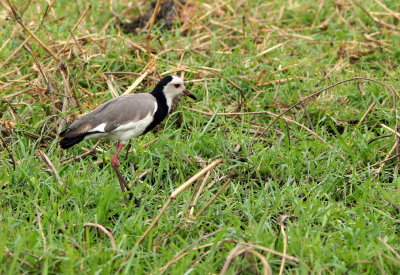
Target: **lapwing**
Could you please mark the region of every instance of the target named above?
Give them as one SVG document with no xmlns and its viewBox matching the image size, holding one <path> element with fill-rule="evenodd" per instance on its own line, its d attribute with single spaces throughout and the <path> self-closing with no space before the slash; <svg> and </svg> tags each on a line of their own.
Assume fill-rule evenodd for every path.
<svg viewBox="0 0 400 275">
<path fill-rule="evenodd" d="M 130 190 L 122 176 L 119 167 L 118 155 L 125 144 L 132 138 L 145 134 L 151 130 L 165 119 L 171 110 L 174 98 L 182 94 L 196 100 L 196 97 L 185 88 L 183 80 L 176 76 L 166 76 L 158 82 L 152 92 L 123 95 L 106 102 L 98 107 L 90 113 L 73 123 L 64 131 L 60 133 L 61 140 L 60 144 L 63 149 L 69 148 L 84 140 L 103 137 L 109 139 L 117 141 L 116 151 L 111 160 L 111 164 L 117 173 L 123 193 L 125 187 L 128 191 Z"/>
</svg>

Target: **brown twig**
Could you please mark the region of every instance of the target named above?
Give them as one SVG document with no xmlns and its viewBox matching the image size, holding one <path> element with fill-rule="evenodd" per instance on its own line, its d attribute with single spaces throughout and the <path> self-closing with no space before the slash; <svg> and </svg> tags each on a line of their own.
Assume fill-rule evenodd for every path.
<svg viewBox="0 0 400 275">
<path fill-rule="evenodd" d="M 49 13 L 50 10 L 57 0 L 52 0 L 50 4 L 49 2 L 48 4 L 45 11 L 43 15 L 39 26 L 42 26 L 46 18 Z"/>
<path fill-rule="evenodd" d="M 32 57 L 35 63 L 41 74 L 45 80 L 48 86 L 52 84 L 49 83 L 49 80 L 43 69 L 42 65 L 35 55 L 31 49 L 28 45 L 23 45 L 23 47 Z"/>
<path fill-rule="evenodd" d="M 113 234 L 103 226 L 101 224 L 93 223 L 86 223 L 85 222 L 84 227 L 89 227 L 89 226 L 98 228 L 100 230 L 106 234 L 109 239 L 113 250 L 116 252 L 117 248 Z"/>
<path fill-rule="evenodd" d="M 61 159 L 61 164 L 64 165 L 68 164 L 76 160 L 78 160 L 84 158 L 85 156 L 93 154 L 98 146 L 100 144 L 101 140 L 97 140 L 99 141 L 89 150 L 88 150 L 84 153 L 77 156 L 73 156 L 66 158 L 62 160 Z"/>
<path fill-rule="evenodd" d="M 70 31 L 71 36 L 73 39 L 75 43 L 75 44 L 79 51 L 81 56 L 84 58 L 85 58 L 85 55 L 83 50 L 81 46 L 80 46 L 78 41 L 72 31 Z"/>
<path fill-rule="evenodd" d="M 161 136 L 158 137 L 148 142 L 141 147 L 145 148 L 149 147 L 156 142 L 161 139 Z"/>
<path fill-rule="evenodd" d="M 307 109 L 307 106 L 303 104 L 302 105 L 303 109 L 306 115 L 308 121 L 312 130 L 315 132 L 315 128 L 312 122 L 311 117 Z M 303 99 L 299 90 L 298 93 L 300 100 L 302 100 Z"/>
<path fill-rule="evenodd" d="M 11 159 L 13 167 L 14 172 L 16 169 L 16 163 L 12 153 L 11 154 L 11 150 L 9 149 L 7 144 L 4 139 L 0 136 L 0 138 L 3 144 L 3 147 L 7 150 L 8 154 Z"/>
<path fill-rule="evenodd" d="M 382 161 L 380 161 L 371 165 L 370 167 L 374 167 L 380 165 L 389 161 L 398 157 L 400 157 L 400 153 L 393 156 L 388 158 L 386 158 Z"/>
<path fill-rule="evenodd" d="M 32 269 L 36 268 L 28 262 L 20 258 L 17 258 L 17 261 L 27 266 Z M 6 248 L 4 253 L 5 253 L 6 258 L 7 257 L 14 257 L 14 253 Z"/>
<path fill-rule="evenodd" d="M 380 139 L 391 137 L 394 135 L 391 134 L 386 134 L 388 135 L 379 136 L 372 139 L 368 141 L 368 145 L 369 144 Z"/>
<path fill-rule="evenodd" d="M 42 159 L 45 163 L 48 168 L 53 172 L 58 182 L 61 186 L 64 186 L 64 184 L 61 179 L 61 178 L 58 173 L 54 165 L 45 153 L 41 150 L 37 150 L 37 151 Z"/>
</svg>

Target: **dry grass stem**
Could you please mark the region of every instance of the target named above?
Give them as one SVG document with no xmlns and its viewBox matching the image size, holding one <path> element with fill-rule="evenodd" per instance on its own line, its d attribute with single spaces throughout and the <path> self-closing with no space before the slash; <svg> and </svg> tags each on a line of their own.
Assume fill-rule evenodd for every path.
<svg viewBox="0 0 400 275">
<path fill-rule="evenodd" d="M 383 3 L 379 0 L 375 0 L 375 2 L 385 10 L 391 15 L 397 19 L 398 20 L 400 20 L 400 14 L 395 12 L 390 9 Z"/>
<path fill-rule="evenodd" d="M 114 86 L 111 79 L 109 79 L 113 77 L 112 76 L 110 77 L 106 77 L 106 83 L 110 91 L 113 98 L 115 98 L 119 96 L 119 94 L 115 87 Z"/>
<path fill-rule="evenodd" d="M 230 252 L 227 257 L 222 269 L 221 270 L 219 274 L 219 275 L 223 275 L 226 274 L 234 258 L 238 257 L 239 256 L 245 252 L 251 249 L 250 247 L 247 247 L 240 244 L 237 244 Z"/>
<path fill-rule="evenodd" d="M 193 250 L 192 248 L 199 243 L 204 241 L 215 235 L 221 231 L 221 229 L 219 229 L 217 230 L 201 237 L 197 240 L 193 242 L 183 249 L 177 253 L 175 255 L 169 262 L 162 267 L 161 267 L 159 271 L 162 273 L 170 266 L 178 261 L 189 253 Z"/>
<path fill-rule="evenodd" d="M 398 260 L 400 260 L 400 254 L 392 247 L 388 244 L 386 244 L 388 243 L 381 238 L 379 236 L 377 239 L 387 248 L 393 253 Z"/>
<path fill-rule="evenodd" d="M 109 239 L 113 250 L 116 251 L 117 249 L 117 247 L 114 238 L 113 234 L 103 226 L 101 224 L 93 223 L 86 223 L 85 222 L 84 227 L 95 227 L 97 228 L 106 234 Z"/>
<path fill-rule="evenodd" d="M 211 171 L 209 171 L 205 176 L 200 186 L 192 203 L 190 204 L 189 209 L 190 207 L 190 211 L 189 215 L 192 216 L 193 216 L 194 211 L 201 194 L 206 184 L 211 173 Z"/>
<path fill-rule="evenodd" d="M 292 256 L 286 255 L 277 251 L 267 248 L 263 246 L 250 243 L 242 242 L 237 242 L 240 244 L 244 245 L 261 250 L 275 255 L 280 257 L 292 262 L 297 263 L 297 264 L 300 263 L 300 260 Z"/>
<path fill-rule="evenodd" d="M 84 19 L 90 10 L 91 9 L 91 5 L 89 5 L 82 14 L 71 30 L 70 29 L 69 35 L 66 41 L 65 42 L 64 46 L 62 48 L 58 53 L 58 55 L 65 49 L 68 44 L 70 40 L 73 35 L 73 33 L 79 25 Z"/>
<path fill-rule="evenodd" d="M 151 60 L 150 61 L 146 66 L 140 76 L 135 80 L 133 84 L 130 85 L 126 91 L 124 91 L 123 95 L 125 95 L 131 93 L 146 77 L 150 72 L 150 71 L 154 69 L 155 63 L 155 59 Z"/>
<path fill-rule="evenodd" d="M 41 63 L 35 55 L 28 45 L 23 45 L 24 49 L 31 55 L 34 61 L 42 76 L 45 80 L 48 86 L 51 85 L 48 78 L 43 69 L 43 67 Z"/>
<path fill-rule="evenodd" d="M 285 231 L 285 227 L 284 222 L 285 224 L 285 218 L 286 220 L 287 216 L 282 216 L 280 219 L 280 225 L 281 231 L 283 238 L 283 255 L 286 256 L 287 246 L 287 236 Z M 282 275 L 284 270 L 285 262 L 286 257 L 282 257 L 282 259 L 279 271 L 279 275 Z"/>
<path fill-rule="evenodd" d="M 20 24 L 23 29 L 35 40 L 39 43 L 39 45 L 43 47 L 54 59 L 62 63 L 64 63 L 50 48 L 46 46 L 46 44 L 39 39 L 30 29 L 25 26 L 20 17 L 16 11 L 13 4 L 12 5 L 12 0 L 8 0 L 8 2 L 15 20 L 16 20 L 18 24 Z"/>
<path fill-rule="evenodd" d="M 400 28 L 394 25 L 387 23 L 382 20 L 381 20 L 373 15 L 360 3 L 356 0 L 352 0 L 352 2 L 356 4 L 362 11 L 377 23 L 381 26 L 387 28 L 391 30 L 400 30 Z"/>
<path fill-rule="evenodd" d="M 253 249 L 250 249 L 246 252 L 249 253 L 250 253 L 257 257 L 262 262 L 263 266 L 263 275 L 272 275 L 273 273 L 271 268 L 266 258 L 262 254 L 258 252 Z M 283 257 L 282 262 L 284 262 L 284 258 Z"/>
<path fill-rule="evenodd" d="M 400 133 L 395 130 L 394 130 L 391 128 L 383 124 L 380 124 L 381 127 L 384 128 L 394 134 L 395 136 L 400 137 Z"/>
<path fill-rule="evenodd" d="M 45 153 L 41 150 L 37 150 L 37 151 L 42 159 L 45 163 L 48 168 L 53 172 L 59 184 L 59 185 L 64 186 L 64 184 L 59 175 L 59 174 L 56 169 L 54 165 Z"/>
<path fill-rule="evenodd" d="M 196 219 L 201 216 L 204 211 L 214 202 L 217 198 L 225 189 L 231 181 L 233 179 L 229 178 L 228 178 L 224 185 L 219 189 L 217 193 L 213 196 L 207 204 L 200 210 L 199 211 L 196 216 Z"/>
<path fill-rule="evenodd" d="M 274 50 L 279 48 L 288 42 L 287 40 L 286 42 L 282 43 L 280 43 L 263 51 L 256 55 L 256 57 L 259 57 L 264 55 L 268 53 L 273 51 Z"/>
<path fill-rule="evenodd" d="M 358 128 L 364 121 L 369 113 L 375 108 L 376 104 L 375 100 L 374 102 L 372 102 L 361 118 L 359 122 L 357 123 L 356 128 Z"/>
<path fill-rule="evenodd" d="M 378 169 L 375 173 L 375 177 L 377 177 L 380 173 L 386 163 L 389 159 L 391 154 L 397 149 L 399 144 L 398 140 L 396 140 L 394 144 L 386 155 L 386 156 L 383 161 L 380 162 L 380 165 Z"/>
<path fill-rule="evenodd" d="M 146 37 L 146 49 L 148 54 L 150 59 L 151 48 L 150 47 L 150 41 L 151 31 L 154 24 L 157 16 L 160 10 L 162 0 L 157 0 L 153 13 L 150 19 L 147 23 L 145 27 L 148 31 Z"/>
<path fill-rule="evenodd" d="M 209 171 L 222 162 L 223 162 L 223 158 L 221 158 L 212 162 L 212 163 L 205 167 L 195 175 L 188 180 L 172 192 L 169 198 L 153 221 L 146 230 L 137 242 L 137 245 L 140 245 L 141 243 L 146 237 L 149 233 L 156 225 L 161 217 L 164 213 L 168 207 L 176 197 L 178 195 L 183 191 L 189 186 L 200 178 Z"/>
<path fill-rule="evenodd" d="M 31 36 L 30 36 L 24 40 L 8 57 L 1 65 L 1 67 L 5 67 L 8 63 L 9 61 L 13 59 L 18 52 L 28 43 L 31 38 Z"/>
</svg>

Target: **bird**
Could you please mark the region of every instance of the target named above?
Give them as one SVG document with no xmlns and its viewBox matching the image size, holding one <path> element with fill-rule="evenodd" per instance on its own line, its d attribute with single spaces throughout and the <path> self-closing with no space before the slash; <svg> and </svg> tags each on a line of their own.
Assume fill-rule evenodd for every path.
<svg viewBox="0 0 400 275">
<path fill-rule="evenodd" d="M 120 165 L 118 158 L 120 152 L 125 144 L 131 139 L 145 134 L 151 130 L 165 119 L 170 112 L 174 99 L 179 95 L 183 94 L 197 101 L 196 96 L 188 91 L 184 86 L 184 82 L 180 77 L 168 75 L 161 79 L 150 93 L 141 93 L 122 95 L 106 102 L 96 108 L 91 112 L 80 119 L 74 122 L 66 129 L 58 135 L 62 138 L 59 143 L 62 149 L 67 149 L 75 145 L 84 140 L 98 138 L 105 138 L 117 141 L 116 150 L 111 159 L 111 164 L 117 174 L 123 193 L 125 188 L 129 191 L 130 189 L 123 178 L 119 169 Z"/>
</svg>

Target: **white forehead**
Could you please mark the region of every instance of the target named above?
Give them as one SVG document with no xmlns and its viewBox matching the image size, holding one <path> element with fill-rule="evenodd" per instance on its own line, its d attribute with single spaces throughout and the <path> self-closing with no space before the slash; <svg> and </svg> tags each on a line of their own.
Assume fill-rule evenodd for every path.
<svg viewBox="0 0 400 275">
<path fill-rule="evenodd" d="M 175 76 L 172 76 L 172 79 L 170 83 L 173 84 L 183 84 L 183 80 L 179 77 Z"/>
</svg>

